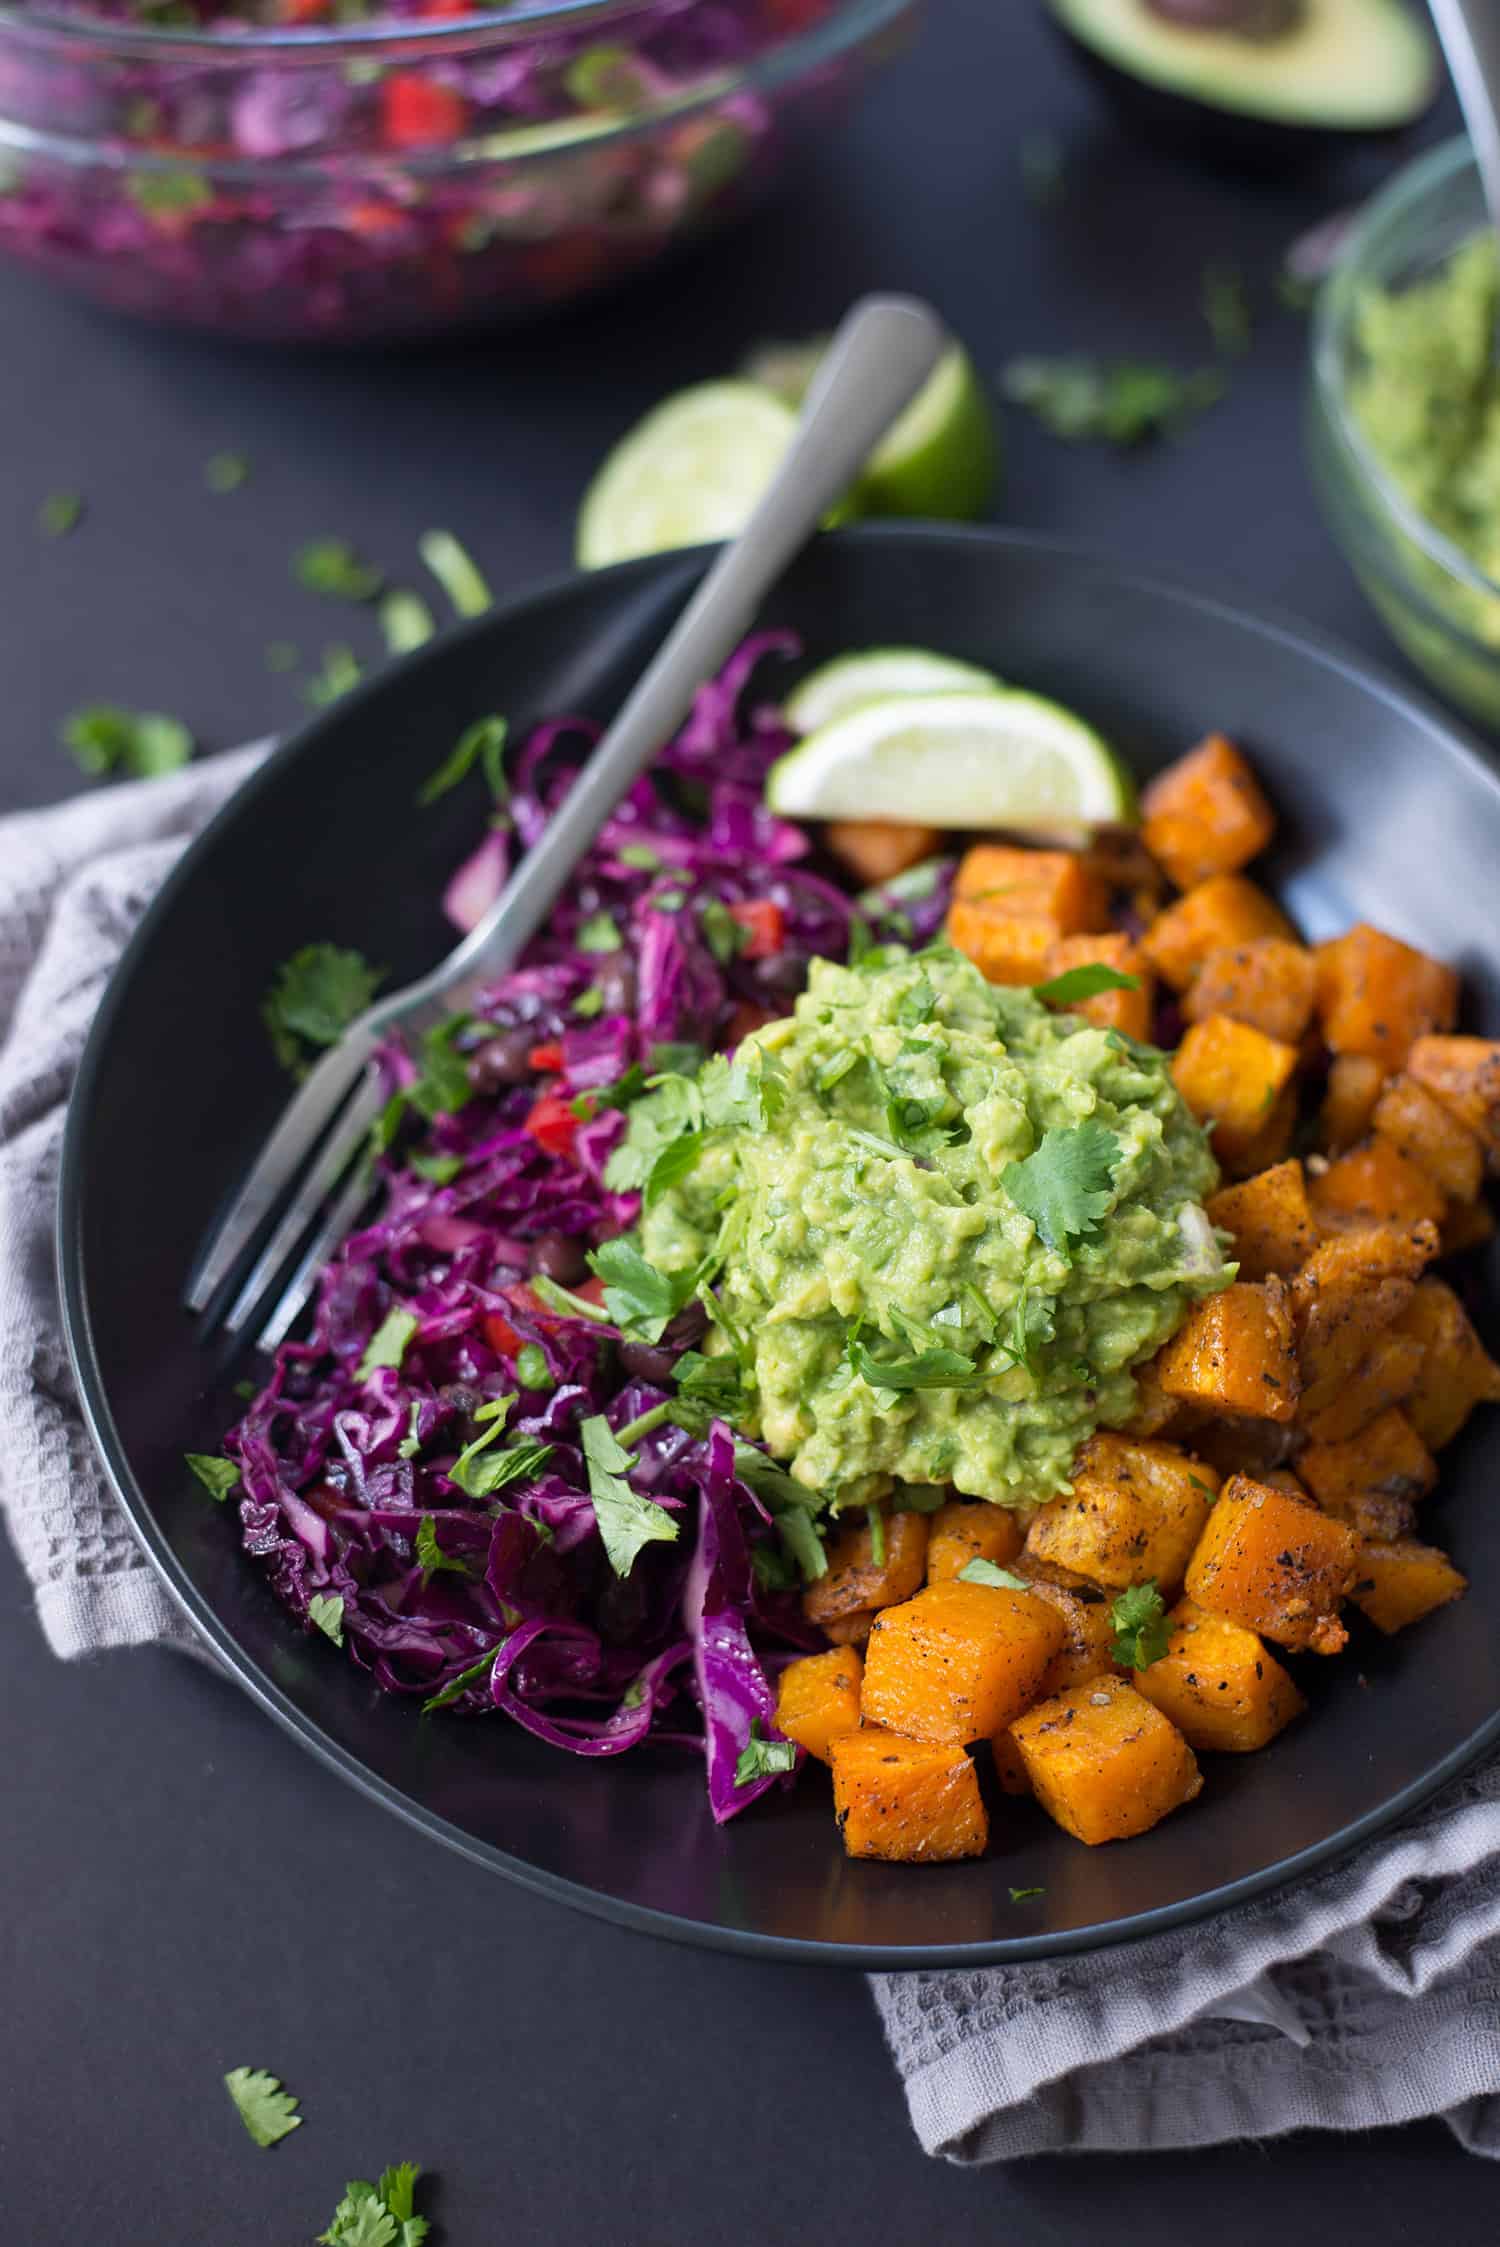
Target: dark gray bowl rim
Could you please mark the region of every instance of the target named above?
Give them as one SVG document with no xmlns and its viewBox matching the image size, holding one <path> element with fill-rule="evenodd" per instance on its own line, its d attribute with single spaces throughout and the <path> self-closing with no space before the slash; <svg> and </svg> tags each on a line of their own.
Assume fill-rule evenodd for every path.
<svg viewBox="0 0 1500 2247">
<path fill-rule="evenodd" d="M 388 667 L 279 743 L 190 843 L 145 912 L 108 984 L 85 1045 L 67 1115 L 59 1178 L 56 1246 L 65 1339 L 88 1430 L 115 1495 L 162 1584 L 217 1660 L 260 1707 L 327 1768 L 428 1836 L 539 1895 L 633 1930 L 764 1961 L 890 1970 L 999 1965 L 1110 1948 L 1204 1920 L 1283 1887 L 1339 1858 L 1423 1804 L 1500 1741 L 1500 1708 L 1422 1776 L 1376 1808 L 1289 1857 L 1172 1904 L 1067 1932 L 966 1944 L 846 1945 L 723 1928 L 621 1900 L 545 1871 L 471 1836 L 380 1779 L 296 1707 L 248 1655 L 193 1587 L 167 1544 L 118 1438 L 96 1356 L 81 1259 L 82 1141 L 101 1061 L 122 996 L 177 894 L 217 847 L 219 835 L 325 726 L 356 711 L 377 724 Z M 862 524 L 829 535 L 842 545 L 878 542 L 1043 554 L 1260 635 L 1271 644 L 1290 646 L 1377 696 L 1420 727 L 1445 733 L 1476 785 L 1500 795 L 1500 779 L 1472 735 L 1428 699 L 1333 638 L 1259 606 L 1251 609 L 1044 534 L 973 525 Z M 443 646 L 511 628 L 579 583 L 576 572 L 547 580 L 402 660 L 412 666 L 438 657 Z M 625 582 L 681 571 L 686 583 L 705 566 L 712 549 L 689 549 L 629 562 L 597 575 Z"/>
</svg>

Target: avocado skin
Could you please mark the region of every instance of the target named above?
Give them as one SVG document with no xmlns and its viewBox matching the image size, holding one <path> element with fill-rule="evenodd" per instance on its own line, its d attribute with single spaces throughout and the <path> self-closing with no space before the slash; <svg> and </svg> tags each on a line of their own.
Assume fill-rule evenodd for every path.
<svg viewBox="0 0 1500 2247">
<path fill-rule="evenodd" d="M 1154 146 L 1170 148 L 1208 166 L 1239 175 L 1306 173 L 1330 167 L 1355 148 L 1398 148 L 1425 112 L 1392 126 L 1343 128 L 1329 125 L 1283 122 L 1221 108 L 1194 97 L 1150 84 L 1104 56 L 1072 33 L 1049 5 L 1043 10 L 1056 38 L 1127 123 Z"/>
</svg>

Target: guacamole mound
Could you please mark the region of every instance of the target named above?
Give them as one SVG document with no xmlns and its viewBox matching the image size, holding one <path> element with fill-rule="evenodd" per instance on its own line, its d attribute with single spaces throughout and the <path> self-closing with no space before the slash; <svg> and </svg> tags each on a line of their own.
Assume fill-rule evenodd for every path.
<svg viewBox="0 0 1500 2247">
<path fill-rule="evenodd" d="M 1098 1426 L 1128 1421 L 1136 1392 L 1131 1370 L 1174 1333 L 1190 1300 L 1226 1284 L 1233 1272 L 1200 1206 L 1218 1178 L 1205 1138 L 1177 1095 L 1163 1054 L 1043 1005 L 1030 991 L 991 986 L 968 960 L 944 949 L 912 956 L 887 950 L 856 968 L 816 960 L 793 1017 L 764 1026 L 742 1045 L 735 1068 L 711 1061 L 700 1078 L 702 1128 L 646 1194 L 639 1235 L 645 1259 L 663 1273 L 717 1265 L 717 1347 L 738 1352 L 750 1405 L 742 1424 L 837 1505 L 873 1503 L 898 1483 L 941 1485 L 1014 1506 L 1031 1506 L 1064 1485 L 1077 1447 Z M 624 1159 L 660 1143 L 668 1084 L 632 1110 Z"/>
</svg>

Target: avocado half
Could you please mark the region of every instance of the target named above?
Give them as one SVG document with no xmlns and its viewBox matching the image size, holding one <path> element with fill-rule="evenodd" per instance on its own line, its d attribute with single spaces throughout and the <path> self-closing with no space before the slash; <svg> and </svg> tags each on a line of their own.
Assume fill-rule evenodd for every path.
<svg viewBox="0 0 1500 2247">
<path fill-rule="evenodd" d="M 1201 152 L 1230 161 L 1275 164 L 1329 152 L 1355 136 L 1397 133 L 1417 119 L 1433 101 L 1439 81 L 1438 55 L 1430 32 L 1404 0 L 1046 0 L 1052 18 L 1097 79 L 1157 136 L 1187 140 Z"/>
</svg>

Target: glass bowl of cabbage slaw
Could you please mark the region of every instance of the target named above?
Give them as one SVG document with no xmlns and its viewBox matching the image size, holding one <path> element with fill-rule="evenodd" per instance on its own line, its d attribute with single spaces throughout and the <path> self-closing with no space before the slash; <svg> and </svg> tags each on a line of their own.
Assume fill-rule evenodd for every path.
<svg viewBox="0 0 1500 2247">
<path fill-rule="evenodd" d="M 440 0 L 25 0 L 0 9 L 0 252 L 119 311 L 226 334 L 280 342 L 356 342 L 526 321 L 589 291 L 627 278 L 755 202 L 780 177 L 799 146 L 826 128 L 900 36 L 915 0 L 553 0 L 496 11 Z"/>
</svg>

